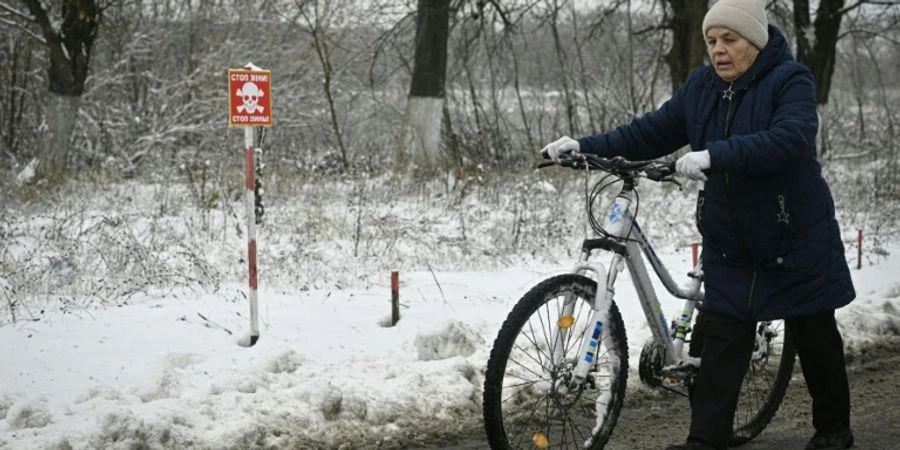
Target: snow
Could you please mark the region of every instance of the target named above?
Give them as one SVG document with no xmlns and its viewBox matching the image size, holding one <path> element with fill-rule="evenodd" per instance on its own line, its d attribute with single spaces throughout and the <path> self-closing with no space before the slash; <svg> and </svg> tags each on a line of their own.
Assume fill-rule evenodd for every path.
<svg viewBox="0 0 900 450">
<path fill-rule="evenodd" d="M 0 326 L 0 449 L 184 448 L 323 448 L 383 446 L 410 431 L 455 430 L 458 423 L 480 417 L 483 372 L 496 332 L 516 301 L 532 286 L 552 275 L 566 272 L 572 263 L 549 264 L 550 258 L 508 258 L 508 269 L 426 270 L 400 272 L 401 321 L 391 328 L 389 272 L 372 273 L 371 267 L 344 267 L 350 275 L 366 273 L 363 284 L 303 283 L 299 287 L 285 274 L 270 286 L 262 262 L 260 301 L 261 338 L 254 347 L 244 348 L 236 342 L 249 331 L 249 308 L 243 284 L 233 281 L 207 287 L 192 285 L 141 290 L 126 302 L 47 310 L 36 321 L 20 316 L 16 323 Z M 847 346 L 858 346 L 884 335 L 900 335 L 900 246 L 895 245 L 853 274 L 859 298 L 837 314 Z M 626 271 L 618 280 L 615 300 L 625 321 L 629 345 L 629 371 L 636 371 L 640 349 L 651 334 Z M 656 251 L 678 281 L 690 268 L 690 251 L 670 237 Z M 270 261 L 311 247 L 292 235 L 271 233 L 262 237 L 261 244 L 271 246 Z M 131 237 L 170 232 L 188 239 L 201 239 L 206 235 L 172 226 L 167 231 L 149 220 L 134 220 Z M 400 224 L 432 220 L 428 212 L 410 203 L 389 206 Z M 676 317 L 683 305 L 656 285 L 666 317 Z M 197 245 L 215 261 L 226 261 L 234 255 L 215 240 L 210 248 Z M 18 238 L 6 251 L 19 256 L 36 252 L 30 239 Z M 81 259 L 65 259 L 53 277 L 71 277 L 70 271 L 85 264 Z M 335 231 L 320 244 L 353 249 L 353 244 Z M 470 240 L 486 239 L 477 220 L 469 220 Z M 534 188 L 555 197 L 561 194 L 546 180 Z M 434 222 L 451 237 L 458 222 Z M 473 214 L 490 207 L 470 198 Z M 212 229 L 229 230 L 234 223 L 222 225 L 210 219 Z M 0 277 L 0 294 L 12 283 Z M 85 227 L 97 226 L 97 221 L 82 218 Z M 414 251 L 400 242 L 394 251 Z M 637 385 L 637 375 L 629 377 L 630 389 Z M 536 211 L 530 221 L 546 220 Z M 324 274 L 332 265 L 318 268 Z M 610 398 L 600 398 L 599 407 Z"/>
</svg>

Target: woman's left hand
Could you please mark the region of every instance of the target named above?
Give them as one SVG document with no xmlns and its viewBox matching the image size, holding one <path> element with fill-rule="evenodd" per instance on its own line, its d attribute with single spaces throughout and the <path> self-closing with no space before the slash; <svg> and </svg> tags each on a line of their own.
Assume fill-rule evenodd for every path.
<svg viewBox="0 0 900 450">
<path fill-rule="evenodd" d="M 706 181 L 707 178 L 703 171 L 711 167 L 710 157 L 708 149 L 702 151 L 690 152 L 677 160 L 676 165 L 676 172 L 690 179 L 697 180 Z"/>
</svg>

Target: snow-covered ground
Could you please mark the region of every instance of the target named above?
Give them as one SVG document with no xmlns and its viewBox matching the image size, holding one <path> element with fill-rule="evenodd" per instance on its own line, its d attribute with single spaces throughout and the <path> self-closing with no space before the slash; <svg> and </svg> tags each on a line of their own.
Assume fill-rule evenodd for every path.
<svg viewBox="0 0 900 450">
<path fill-rule="evenodd" d="M 293 292 L 261 291 L 262 337 L 254 348 L 238 347 L 237 337 L 248 330 L 247 305 L 219 293 L 184 292 L 160 297 L 149 296 L 124 307 L 45 315 L 40 322 L 23 322 L 0 328 L 0 419 L 0 448 L 144 448 L 131 445 L 146 444 L 153 448 L 235 448 L 273 445 L 277 448 L 300 444 L 336 446 L 369 435 L 389 436 L 417 422 L 453 421 L 479 413 L 483 368 L 495 333 L 512 304 L 531 285 L 553 270 L 511 269 L 498 272 L 416 273 L 402 274 L 402 320 L 394 327 L 385 327 L 390 297 L 387 283 L 372 289 Z M 852 273 L 861 296 L 838 314 L 848 345 L 900 331 L 900 248 L 884 261 Z M 623 288 L 617 298 L 627 323 L 632 368 L 648 333 L 632 291 Z M 672 267 L 688 267 L 686 254 L 668 252 L 663 259 Z M 669 315 L 679 308 L 677 300 L 664 302 Z"/>
<path fill-rule="evenodd" d="M 235 342 L 249 330 L 249 307 L 237 278 L 221 283 L 143 289 L 125 301 L 91 305 L 73 300 L 78 306 L 20 314 L 17 322 L 0 326 L 0 449 L 84 449 L 185 448 L 192 449 L 303 448 L 363 448 L 376 443 L 386 448 L 410 430 L 453 429 L 456 424 L 479 416 L 483 374 L 491 344 L 505 316 L 522 294 L 545 277 L 566 271 L 568 263 L 549 263 L 553 258 L 509 261 L 508 268 L 400 272 L 401 321 L 394 327 L 385 326 L 390 313 L 389 273 L 380 268 L 346 267 L 351 274 L 366 273 L 362 283 L 344 288 L 333 283 L 292 285 L 286 275 L 269 287 L 263 261 L 260 297 L 261 339 L 253 348 L 242 348 Z M 900 335 L 900 246 L 893 245 L 853 274 L 859 298 L 837 314 L 848 346 L 855 346 L 882 335 Z M 631 370 L 635 369 L 641 345 L 649 335 L 629 280 L 623 278 L 617 296 L 629 337 Z M 690 251 L 681 243 L 660 245 L 661 258 L 679 279 L 690 267 Z M 243 250 L 237 234 L 219 245 L 234 247 L 216 261 L 226 261 Z M 427 220 L 428 214 L 402 203 L 392 210 L 414 209 L 397 220 Z M 469 220 L 469 241 L 489 239 L 477 220 Z M 670 317 L 680 310 L 680 302 L 662 293 L 664 311 Z M 275 244 L 288 238 L 288 233 L 264 237 Z M 53 277 L 68 276 L 64 265 Z M 158 235 L 165 230 L 143 223 Z M 476 203 L 469 211 L 491 208 Z M 334 270 L 333 264 L 310 270 Z M 220 225 L 224 234 L 234 225 Z"/>
</svg>

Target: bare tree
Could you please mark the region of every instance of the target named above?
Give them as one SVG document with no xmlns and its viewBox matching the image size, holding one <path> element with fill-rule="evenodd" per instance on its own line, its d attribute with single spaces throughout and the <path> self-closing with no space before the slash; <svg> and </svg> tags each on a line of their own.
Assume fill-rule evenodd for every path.
<svg viewBox="0 0 900 450">
<path fill-rule="evenodd" d="M 848 6 L 845 0 L 819 0 L 814 20 L 812 20 L 809 0 L 793 0 L 795 37 L 797 46 L 797 60 L 809 67 L 814 76 L 817 95 L 817 101 L 821 106 L 828 103 L 835 66 L 837 47 L 838 42 L 841 37 L 841 23 L 844 17 L 850 12 L 865 5 L 880 5 L 888 7 L 900 5 L 900 1 L 892 0 L 857 0 Z"/>
<path fill-rule="evenodd" d="M 673 92 L 681 86 L 692 71 L 702 64 L 705 53 L 705 44 L 701 31 L 703 20 L 708 9 L 708 0 L 666 0 L 670 10 L 670 16 L 668 20 L 668 26 L 672 32 L 672 44 L 666 57 L 671 79 Z"/>
<path fill-rule="evenodd" d="M 57 13 L 60 20 L 50 17 L 55 13 L 47 5 L 39 0 L 23 0 L 30 14 L 21 13 L 20 17 L 27 18 L 38 26 L 49 55 L 49 64 L 47 75 L 50 100 L 45 112 L 46 120 L 49 131 L 41 149 L 43 156 L 43 172 L 50 176 L 60 175 L 65 167 L 69 151 L 69 142 L 78 113 L 81 97 L 85 87 L 92 50 L 104 9 L 107 5 L 94 0 L 63 0 Z"/>
<path fill-rule="evenodd" d="M 6 150 L 8 156 L 12 157 L 16 154 L 22 138 L 21 134 L 24 123 L 27 98 L 29 94 L 31 79 L 26 72 L 32 65 L 31 45 L 30 38 L 22 33 L 10 33 L 3 36 L 7 39 L 0 48 L 0 60 L 3 68 L 0 74 L 0 96 L 3 100 L 0 104 L 0 138 Z"/>
<path fill-rule="evenodd" d="M 331 53 L 327 39 L 327 33 L 324 27 L 324 18 L 329 16 L 330 2 L 321 3 L 317 0 L 308 3 L 312 3 L 312 17 L 304 5 L 300 5 L 300 13 L 304 18 L 312 36 L 314 47 L 323 72 L 322 87 L 328 104 L 332 128 L 340 155 L 342 165 L 345 171 L 349 166 L 349 161 L 341 127 L 337 114 L 333 86 L 334 70 L 331 59 Z"/>
<path fill-rule="evenodd" d="M 450 6 L 449 0 L 418 0 L 414 61 L 412 77 L 397 155 L 399 164 L 411 156 L 422 168 L 436 168 L 442 158 L 439 150 L 442 109 L 445 92 L 445 84 L 447 61 L 447 48 L 449 32 Z"/>
</svg>

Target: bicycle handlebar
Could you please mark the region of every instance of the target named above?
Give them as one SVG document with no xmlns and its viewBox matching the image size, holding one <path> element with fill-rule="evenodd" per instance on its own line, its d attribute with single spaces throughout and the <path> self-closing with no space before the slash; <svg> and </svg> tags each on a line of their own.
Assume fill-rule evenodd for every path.
<svg viewBox="0 0 900 450">
<path fill-rule="evenodd" d="M 539 169 L 556 165 L 579 170 L 598 170 L 625 177 L 632 178 L 643 172 L 647 178 L 656 181 L 675 181 L 671 178 L 675 173 L 675 163 L 671 161 L 660 161 L 656 160 L 646 161 L 629 161 L 621 157 L 605 158 L 590 154 L 576 153 L 570 158 L 557 161 L 546 160 L 539 163 L 536 167 Z"/>
</svg>

